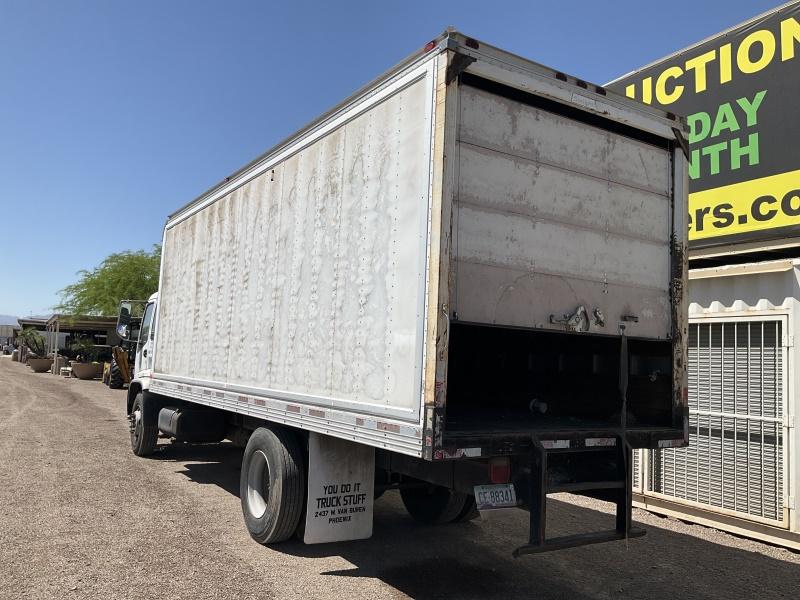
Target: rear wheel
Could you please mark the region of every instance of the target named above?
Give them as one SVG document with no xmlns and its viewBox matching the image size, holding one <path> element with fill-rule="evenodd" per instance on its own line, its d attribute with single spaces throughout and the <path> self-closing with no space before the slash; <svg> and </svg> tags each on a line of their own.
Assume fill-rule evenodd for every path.
<svg viewBox="0 0 800 600">
<path fill-rule="evenodd" d="M 480 516 L 476 503 L 474 495 L 469 495 L 463 509 L 454 522 L 468 522 Z"/>
<path fill-rule="evenodd" d="M 252 538 L 263 545 L 288 540 L 298 527 L 304 506 L 305 478 L 303 452 L 294 434 L 286 429 L 270 425 L 255 430 L 248 440 L 243 457 L 240 479 L 240 495 L 245 523 Z"/>
<path fill-rule="evenodd" d="M 422 485 L 418 487 L 401 488 L 401 497 L 404 505 L 409 514 L 417 521 L 427 524 L 443 524 L 465 519 L 468 515 L 468 511 L 470 500 L 474 508 L 474 497 L 441 486 L 433 485 Z"/>
<path fill-rule="evenodd" d="M 133 403 L 129 417 L 130 427 L 130 435 L 131 445 L 133 452 L 136 456 L 146 456 L 152 454 L 156 446 L 158 437 L 157 417 L 154 417 L 153 412 L 147 410 L 146 401 L 142 392 L 139 392 L 136 396 Z"/>
</svg>

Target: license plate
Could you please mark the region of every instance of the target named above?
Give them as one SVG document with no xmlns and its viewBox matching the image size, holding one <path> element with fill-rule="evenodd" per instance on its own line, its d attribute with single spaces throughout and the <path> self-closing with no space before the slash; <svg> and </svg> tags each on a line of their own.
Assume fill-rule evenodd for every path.
<svg viewBox="0 0 800 600">
<path fill-rule="evenodd" d="M 513 484 L 495 484 L 493 485 L 479 485 L 474 487 L 475 498 L 478 510 L 487 510 L 514 507 L 518 506 L 518 502 L 516 496 Z"/>
</svg>

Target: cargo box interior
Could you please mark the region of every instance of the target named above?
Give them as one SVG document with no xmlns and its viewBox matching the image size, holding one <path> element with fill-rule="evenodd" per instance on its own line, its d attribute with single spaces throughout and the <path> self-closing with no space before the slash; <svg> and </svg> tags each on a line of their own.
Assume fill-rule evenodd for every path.
<svg viewBox="0 0 800 600">
<path fill-rule="evenodd" d="M 460 323 L 451 323 L 446 414 L 446 429 L 451 432 L 558 430 L 562 428 L 591 430 L 617 428 L 621 423 L 622 398 L 620 390 L 621 336 L 558 332 Z M 671 390 L 672 350 L 670 341 L 628 338 L 627 429 L 671 427 L 673 422 Z"/>
</svg>

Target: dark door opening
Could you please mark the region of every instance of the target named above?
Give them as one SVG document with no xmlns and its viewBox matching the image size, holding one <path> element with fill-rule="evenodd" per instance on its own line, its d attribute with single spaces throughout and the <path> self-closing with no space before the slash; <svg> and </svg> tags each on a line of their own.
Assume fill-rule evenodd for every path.
<svg viewBox="0 0 800 600">
<path fill-rule="evenodd" d="M 450 334 L 446 420 L 447 431 L 529 430 L 536 429 L 606 429 L 621 425 L 620 360 L 621 338 L 617 336 L 532 330 L 460 323 L 452 323 Z M 672 423 L 672 350 L 670 341 L 628 338 L 627 428 L 648 427 L 670 427 Z"/>
</svg>

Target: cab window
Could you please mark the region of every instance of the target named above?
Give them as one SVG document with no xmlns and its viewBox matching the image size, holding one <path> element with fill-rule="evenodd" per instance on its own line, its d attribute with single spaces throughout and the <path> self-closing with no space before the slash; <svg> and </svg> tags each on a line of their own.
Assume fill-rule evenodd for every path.
<svg viewBox="0 0 800 600">
<path fill-rule="evenodd" d="M 142 343 L 146 342 L 150 334 L 155 304 L 153 303 L 149 303 L 146 308 L 143 316 L 141 328 L 139 338 L 139 342 Z"/>
</svg>

